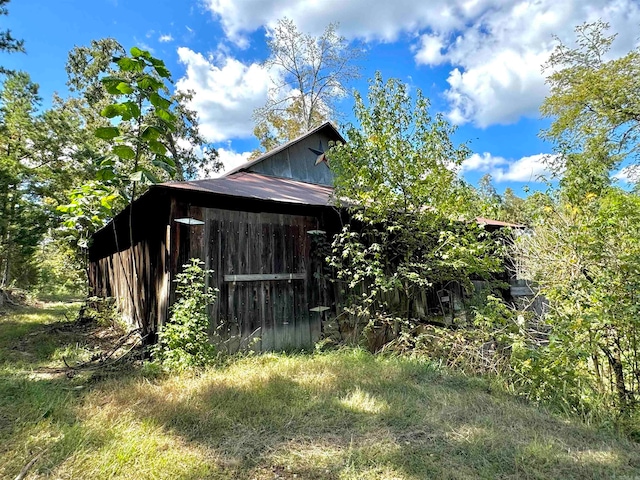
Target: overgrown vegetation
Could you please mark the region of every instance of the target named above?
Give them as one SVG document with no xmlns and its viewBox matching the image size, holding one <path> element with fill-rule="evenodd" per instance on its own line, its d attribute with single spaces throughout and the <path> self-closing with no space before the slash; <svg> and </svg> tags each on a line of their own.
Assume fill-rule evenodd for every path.
<svg viewBox="0 0 640 480">
<path fill-rule="evenodd" d="M 216 349 L 209 337 L 209 323 L 208 308 L 215 300 L 217 291 L 206 285 L 206 275 L 210 272 L 202 268 L 204 262 L 194 258 L 191 263 L 183 265 L 183 271 L 176 275 L 176 301 L 171 307 L 171 319 L 161 327 L 158 333 L 158 342 L 154 349 L 154 358 L 165 367 L 171 370 L 185 370 L 196 367 L 203 367 L 213 362 Z"/>
<path fill-rule="evenodd" d="M 155 358 L 172 371 L 201 367 L 202 379 L 185 375 L 145 379 L 136 375 L 94 386 L 76 372 L 72 383 L 58 376 L 63 370 L 29 373 L 69 358 L 93 358 L 77 336 L 75 347 L 41 334 L 39 313 L 4 317 L 1 354 L 3 362 L 0 431 L 12 439 L 2 451 L 11 475 L 34 447 L 51 448 L 36 475 L 65 477 L 83 473 L 127 477 L 126 468 L 141 451 L 166 459 L 163 469 L 147 471 L 149 477 L 174 474 L 184 467 L 194 476 L 285 476 L 294 471 L 313 477 L 447 476 L 446 465 L 472 476 L 515 476 L 526 470 L 533 477 L 564 471 L 563 478 L 636 473 L 637 452 L 626 444 L 613 450 L 586 427 L 571 426 L 602 447 L 594 457 L 581 442 L 564 433 L 549 439 L 533 425 L 529 443 L 498 440 L 482 404 L 453 427 L 442 425 L 444 416 L 425 421 L 431 396 L 461 403 L 462 394 L 475 398 L 490 383 L 446 377 L 466 386 L 441 393 L 426 387 L 444 374 L 424 359 L 439 361 L 466 374 L 485 375 L 517 395 L 586 419 L 623 426 L 626 432 L 639 437 L 640 356 L 637 324 L 640 278 L 640 204 L 638 188 L 623 190 L 612 179 L 623 176 L 637 182 L 640 48 L 611 61 L 608 55 L 615 36 L 607 36 L 608 24 L 597 22 L 578 27 L 576 49 L 560 43 L 548 63 L 550 93 L 541 110 L 553 123 L 542 135 L 555 144 L 556 154 L 548 158 L 555 178 L 548 191 L 520 199 L 509 190 L 499 196 L 487 176 L 476 189 L 464 183 L 457 174 L 470 149 L 451 140 L 456 129 L 440 115 L 431 115 L 428 100 L 397 80 L 383 81 L 379 74 L 372 82 L 368 98 L 355 94 L 356 123 L 345 128 L 346 144 L 333 146 L 328 156 L 336 177 L 336 196 L 350 215 L 346 226 L 334 239 L 331 251 L 314 236 L 314 254 L 330 259 L 319 274 L 323 283 L 334 273 L 346 299 L 337 318 L 343 336 L 385 354 L 402 352 L 404 359 L 340 352 L 312 357 L 271 357 L 233 361 L 219 372 L 205 369 L 215 354 L 208 332 L 207 306 L 215 299 L 196 260 L 178 278 L 178 298 L 170 321 L 161 330 Z M 219 169 L 216 150 L 200 135 L 196 114 L 187 107 L 192 94 L 171 92 L 170 76 L 163 61 L 136 47 L 127 52 L 115 39 L 102 39 L 72 50 L 67 67 L 71 97 L 53 99 L 51 108 L 42 111 L 38 85 L 24 72 L 0 71 L 0 298 L 10 304 L 7 288 L 24 287 L 48 296 L 86 291 L 82 271 L 91 234 L 134 200 L 148 184 Z M 301 34 L 289 20 L 281 20 L 272 32 L 268 64 L 288 71 L 263 109 L 256 110 L 256 134 L 264 148 L 270 148 L 336 116 L 333 102 L 345 94 L 344 84 L 358 74 L 353 62 L 360 54 L 330 25 L 319 38 Z M 547 302 L 543 316 L 511 303 L 496 277 L 503 267 L 505 241 L 477 225 L 478 215 L 530 226 L 512 245 L 522 274 Z M 424 292 L 435 292 L 450 305 L 446 321 L 442 302 L 435 313 L 424 308 Z M 23 52 L 23 42 L 0 30 L 0 51 Z M 127 409 L 122 422 L 106 429 L 120 406 Z M 366 433 L 361 440 L 346 442 L 352 428 Z M 487 441 L 494 461 L 478 460 Z M 168 392 L 177 397 L 162 408 L 159 398 Z M 247 438 L 273 432 L 251 446 Z M 466 308 L 454 308 L 453 289 Z M 433 438 L 429 432 L 438 426 L 447 433 Z M 318 429 L 311 440 L 302 433 L 305 428 Z M 95 406 L 106 393 L 105 413 Z M 445 400 L 433 400 L 441 412 L 447 409 Z M 158 398 L 140 386 L 149 381 Z M 136 391 L 134 399 L 112 389 Z M 505 424 L 498 423 L 501 437 L 508 438 Z M 134 243 L 132 222 L 125 242 Z M 473 459 L 471 465 L 458 458 L 462 452 Z M 7 0 L 0 0 L 0 15 L 5 15 Z M 518 413 L 536 416 L 517 403 Z M 574 454 L 556 447 L 571 443 Z M 239 429 L 233 437 L 220 436 L 230 429 Z M 53 306 L 48 320 L 61 316 Z M 150 406 L 142 415 L 136 402 Z M 438 451 L 432 463 L 424 456 Z M 414 429 L 419 441 L 406 437 Z M 290 408 L 288 424 L 282 406 Z M 181 454 L 195 463 L 181 463 Z"/>
<path fill-rule="evenodd" d="M 379 73 L 371 84 L 367 103 L 356 93 L 355 114 L 359 125 L 346 128 L 347 143 L 332 146 L 330 153 L 331 168 L 335 173 L 336 196 L 349 213 L 350 223 L 333 239 L 333 251 L 330 260 L 347 298 L 344 309 L 351 323 L 364 333 L 373 329 L 388 328 L 397 335 L 403 324 L 419 317 L 419 297 L 424 291 L 442 288 L 450 284 L 460 285 L 468 292 L 472 291 L 471 278 L 492 281 L 492 274 L 501 270 L 501 248 L 494 238 L 478 225 L 473 214 L 470 189 L 457 175 L 457 170 L 470 153 L 467 146 L 455 146 L 450 137 L 456 129 L 440 115 L 431 116 L 427 99 L 418 91 L 413 99 L 407 91 L 407 86 L 394 79 L 385 82 Z"/>
<path fill-rule="evenodd" d="M 578 26 L 576 49 L 560 44 L 549 61 L 551 94 L 542 106 L 542 112 L 554 120 L 544 135 L 555 143 L 557 153 L 552 166 L 559 183 L 551 202 L 538 213 L 531 236 L 523 236 L 516 245 L 516 253 L 524 259 L 528 276 L 538 284 L 550 305 L 543 324 L 549 332 L 547 345 L 531 351 L 523 366 L 522 379 L 532 396 L 545 398 L 552 396 L 576 410 L 608 414 L 624 424 L 634 434 L 638 435 L 638 396 L 640 392 L 640 377 L 637 315 L 640 262 L 638 234 L 640 230 L 640 204 L 637 192 L 624 190 L 615 185 L 613 178 L 621 167 L 630 177 L 637 166 L 638 138 L 638 101 L 634 94 L 640 70 L 640 50 L 636 49 L 618 59 L 606 60 L 615 36 L 607 36 L 608 25 L 602 22 Z"/>
<path fill-rule="evenodd" d="M 162 60 L 135 46 L 128 54 L 116 40 L 108 38 L 94 41 L 88 46 L 77 46 L 70 52 L 67 67 L 71 94 L 67 99 L 55 95 L 48 110 L 42 109 L 39 87 L 26 72 L 5 72 L 0 89 L 0 238 L 0 288 L 12 286 L 44 292 L 62 291 L 64 283 L 70 288 L 63 293 L 75 293 L 78 287 L 85 291 L 86 286 L 57 268 L 60 263 L 71 265 L 80 273 L 86 264 L 86 250 L 90 236 L 152 183 L 176 177 L 182 179 L 193 177 L 197 171 L 209 172 L 219 170 L 217 151 L 200 134 L 196 114 L 186 106 L 192 95 L 188 92 L 171 92 L 167 84 L 170 76 Z M 22 51 L 23 45 L 4 31 L 0 33 L 0 50 Z M 37 260 L 38 254 L 53 245 L 69 259 L 57 258 L 46 264 Z M 59 279 L 58 285 L 52 285 L 54 279 Z"/>
<path fill-rule="evenodd" d="M 620 189 L 613 178 L 622 170 L 630 179 L 637 168 L 637 99 L 630 94 L 637 83 L 640 53 L 637 49 L 616 60 L 606 60 L 615 36 L 606 36 L 607 24 L 598 22 L 577 27 L 577 48 L 559 45 L 549 61 L 551 93 L 541 110 L 554 121 L 544 135 L 556 145 L 556 154 L 549 159 L 558 187 L 551 185 L 548 193 L 532 196 L 523 203 L 521 212 L 528 216 L 529 231 L 518 236 L 510 253 L 518 260 L 520 278 L 528 279 L 546 304 L 543 317 L 493 301 L 475 310 L 472 328 L 454 331 L 432 328 L 411 330 L 410 335 L 402 335 L 388 347 L 417 352 L 442 359 L 450 365 L 475 373 L 490 373 L 519 395 L 604 423 L 613 422 L 633 436 L 638 436 L 638 400 L 640 381 L 637 316 L 638 312 L 640 208 L 637 192 Z M 493 189 L 486 178 L 480 192 L 481 206 L 498 215 L 508 213 L 507 204 Z"/>
<path fill-rule="evenodd" d="M 110 346 L 93 343 L 108 340 L 110 330 L 74 322 L 76 306 L 48 303 L 41 308 L 23 308 L 0 319 L 0 477 L 13 478 L 34 458 L 27 478 L 177 478 L 222 479 L 249 478 L 362 479 L 475 478 L 588 479 L 633 477 L 640 474 L 640 447 L 605 430 L 596 430 L 571 416 L 555 417 L 495 389 L 489 382 L 452 373 L 420 357 L 376 355 L 352 348 L 314 355 L 266 355 L 232 358 L 224 365 L 191 373 L 155 376 L 131 363 L 106 369 L 69 372 L 62 360 L 81 361 Z"/>
</svg>

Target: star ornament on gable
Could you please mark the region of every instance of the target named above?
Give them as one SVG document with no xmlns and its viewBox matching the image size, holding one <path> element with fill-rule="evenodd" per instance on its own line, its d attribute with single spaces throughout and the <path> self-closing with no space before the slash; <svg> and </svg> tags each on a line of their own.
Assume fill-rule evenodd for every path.
<svg viewBox="0 0 640 480">
<path fill-rule="evenodd" d="M 321 142 L 320 140 L 318 149 L 310 148 L 308 149 L 311 151 L 315 154 L 317 155 L 317 157 L 315 163 L 316 166 L 322 163 L 323 163 L 328 166 L 328 160 L 326 156 L 326 154 L 322 145 L 322 140 Z"/>
</svg>

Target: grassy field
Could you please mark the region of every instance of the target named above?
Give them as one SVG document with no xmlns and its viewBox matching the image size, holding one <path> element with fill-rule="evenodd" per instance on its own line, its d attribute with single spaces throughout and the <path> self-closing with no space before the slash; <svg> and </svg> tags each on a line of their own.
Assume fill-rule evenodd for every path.
<svg viewBox="0 0 640 480">
<path fill-rule="evenodd" d="M 115 370 L 69 373 L 62 359 L 85 360 L 119 335 L 106 328 L 71 324 L 76 306 L 52 302 L 39 308 L 29 307 L 0 315 L 0 478 L 15 478 L 27 463 L 37 457 L 26 478 L 218 479 L 455 479 L 640 478 L 640 445 L 569 419 L 553 416 L 505 394 L 491 391 L 486 382 L 450 374 L 422 360 L 373 356 L 357 349 L 310 355 L 265 355 L 235 359 L 220 367 L 196 374 L 166 375 L 130 365 Z"/>
</svg>

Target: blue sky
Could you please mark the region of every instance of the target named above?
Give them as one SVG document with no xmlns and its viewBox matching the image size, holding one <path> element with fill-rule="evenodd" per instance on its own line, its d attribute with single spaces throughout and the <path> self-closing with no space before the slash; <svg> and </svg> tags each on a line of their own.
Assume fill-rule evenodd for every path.
<svg viewBox="0 0 640 480">
<path fill-rule="evenodd" d="M 260 65 L 266 59 L 265 32 L 286 15 L 306 33 L 320 34 L 329 22 L 340 22 L 339 33 L 365 47 L 367 54 L 361 63 L 362 78 L 348 86 L 366 94 L 367 80 L 379 69 L 384 78 L 397 77 L 430 97 L 434 110 L 445 114 L 460 127 L 455 140 L 468 141 L 474 154 L 465 165 L 463 175 L 471 182 L 490 172 L 499 191 L 509 186 L 521 195 L 523 186 L 542 188 L 534 179 L 544 172 L 543 155 L 551 153 L 551 146 L 540 140 L 537 134 L 547 123 L 539 118 L 538 109 L 547 92 L 541 68 L 555 44 L 553 35 L 571 44 L 575 25 L 600 18 L 610 22 L 618 36 L 612 53 L 621 54 L 637 46 L 640 5 L 637 0 L 393 0 L 184 0 L 180 1 L 158 0 L 13 0 L 8 6 L 10 15 L 0 18 L 0 29 L 10 28 L 15 37 L 24 38 L 27 54 L 0 54 L 0 65 L 27 71 L 39 86 L 46 107 L 54 91 L 67 96 L 65 65 L 67 53 L 75 45 L 86 45 L 92 40 L 112 36 L 127 48 L 135 45 L 148 49 L 164 60 L 171 71 L 177 88 L 193 89 L 196 93 L 192 107 L 199 112 L 203 132 L 217 147 L 224 162 L 231 167 L 240 163 L 257 144 L 252 137 L 252 110 L 265 104 L 271 73 Z M 338 105 L 348 119 L 351 113 L 351 101 L 345 100 Z"/>
</svg>

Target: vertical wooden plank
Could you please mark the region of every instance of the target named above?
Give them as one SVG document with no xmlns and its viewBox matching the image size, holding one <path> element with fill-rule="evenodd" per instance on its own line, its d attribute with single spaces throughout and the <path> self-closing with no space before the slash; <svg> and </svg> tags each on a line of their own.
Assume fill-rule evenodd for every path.
<svg viewBox="0 0 640 480">
<path fill-rule="evenodd" d="M 273 310 L 271 282 L 261 282 L 262 300 L 261 304 L 262 312 L 262 350 L 266 351 L 274 348 Z M 263 237 L 262 238 L 261 273 L 271 273 L 273 270 L 273 228 L 264 214 L 261 214 L 262 230 Z"/>
<path fill-rule="evenodd" d="M 220 223 L 220 235 L 221 249 L 220 266 L 222 270 L 221 274 L 231 273 L 233 269 L 230 263 L 230 253 L 229 242 L 231 237 L 229 231 L 229 225 L 226 211 L 219 211 Z M 220 300 L 220 320 L 224 325 L 219 331 L 223 341 L 229 340 L 230 326 L 232 320 L 229 305 L 231 295 L 230 284 L 226 283 L 221 283 Z"/>
<path fill-rule="evenodd" d="M 296 349 L 303 348 L 304 344 L 302 336 L 302 324 L 303 320 L 301 316 L 301 309 L 300 286 L 302 282 L 299 280 L 292 282 L 293 286 L 292 309 L 292 340 Z M 292 259 L 291 272 L 296 273 L 300 273 L 300 217 L 292 217 L 291 225 Z"/>
<path fill-rule="evenodd" d="M 197 225 L 189 226 L 189 236 L 190 246 L 187 260 L 191 258 L 198 258 L 204 261 L 206 253 L 205 247 L 206 221 L 204 225 Z M 188 210 L 188 215 L 189 217 L 201 220 L 203 219 L 203 208 L 195 206 L 190 206 Z"/>
<path fill-rule="evenodd" d="M 160 270 L 162 273 L 161 279 L 159 287 L 160 291 L 158 310 L 158 328 L 167 321 L 168 317 L 170 286 L 171 277 L 170 270 L 171 225 L 163 225 L 164 235 L 164 240 L 161 244 L 160 249 Z"/>
<path fill-rule="evenodd" d="M 282 311 L 283 347 L 286 349 L 291 349 L 292 345 L 291 331 L 295 324 L 294 320 L 291 313 L 291 300 L 293 296 L 293 286 L 292 281 L 285 281 L 283 284 Z M 291 228 L 289 224 L 289 218 L 283 215 L 282 226 L 282 235 L 283 233 L 282 249 L 279 253 L 282 255 L 284 273 L 290 273 L 292 259 L 291 244 Z"/>
<path fill-rule="evenodd" d="M 259 224 L 259 214 L 255 213 L 250 213 L 248 219 L 248 236 L 247 241 L 248 253 L 247 272 L 256 272 L 260 270 L 261 254 L 261 227 Z M 260 350 L 260 344 L 255 342 L 255 338 L 261 337 L 261 317 L 259 301 L 260 297 L 260 282 L 251 282 L 248 299 L 248 313 L 250 317 L 250 333 L 251 337 L 249 341 L 253 350 Z"/>
<path fill-rule="evenodd" d="M 213 271 L 207 276 L 208 282 L 208 286 L 213 289 L 219 289 L 217 257 L 217 248 L 215 244 L 218 240 L 218 221 L 215 217 L 211 209 L 203 209 L 203 220 L 205 223 L 204 227 L 206 231 L 204 242 L 205 260 L 206 269 Z M 210 324 L 209 334 L 214 334 L 218 324 L 218 317 L 219 301 L 217 300 L 208 308 Z"/>
<path fill-rule="evenodd" d="M 306 348 L 313 348 L 310 326 L 309 297 L 308 292 L 310 287 L 309 258 L 310 251 L 309 247 L 310 237 L 305 233 L 310 230 L 308 218 L 303 218 L 300 223 L 299 230 L 299 262 L 298 267 L 300 272 L 305 274 L 305 280 L 301 282 L 299 291 L 300 301 L 299 315 L 301 319 L 301 341 Z"/>
<path fill-rule="evenodd" d="M 296 323 L 296 342 L 297 348 L 308 348 L 308 336 L 306 333 L 308 330 L 305 313 L 304 304 L 304 295 L 306 284 L 306 280 L 296 281 L 294 292 L 294 315 Z M 303 218 L 297 218 L 294 225 L 295 258 L 293 267 L 296 273 L 304 273 L 304 239 Z"/>
<path fill-rule="evenodd" d="M 308 267 L 307 276 L 308 285 L 305 291 L 307 295 L 308 305 L 306 312 L 309 326 L 310 344 L 315 344 L 320 338 L 322 330 L 322 324 L 323 314 L 315 312 L 310 312 L 309 309 L 318 306 L 330 306 L 330 299 L 326 290 L 327 286 L 321 278 L 315 278 L 314 273 L 321 275 L 324 259 L 317 259 L 312 266 L 311 261 L 311 239 L 309 235 L 306 235 L 305 244 L 305 256 Z M 307 230 L 312 229 L 316 229 L 320 226 L 315 218 L 311 217 L 307 217 Z"/>
<path fill-rule="evenodd" d="M 280 282 L 270 282 L 270 284 L 273 318 L 273 346 L 274 350 L 282 350 L 282 313 L 281 309 L 282 305 L 282 290 Z M 282 250 L 282 227 L 279 223 L 276 214 L 276 218 L 272 225 L 272 273 L 283 273 L 282 257 L 280 253 Z"/>
<path fill-rule="evenodd" d="M 237 312 L 236 315 L 238 319 L 239 325 L 240 340 L 242 348 L 246 348 L 246 343 L 248 338 L 251 333 L 250 329 L 249 306 L 249 293 L 251 286 L 245 282 L 241 282 L 236 287 L 238 294 Z M 248 263 L 248 234 L 249 212 L 239 212 L 238 217 L 238 246 L 237 250 L 238 262 L 238 273 L 241 274 L 247 273 Z"/>
</svg>

